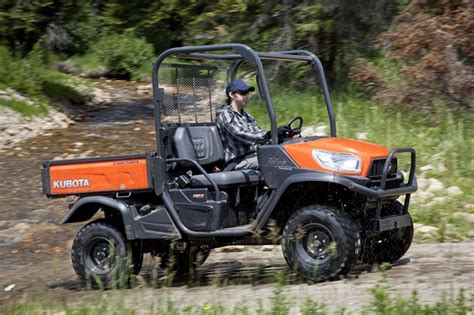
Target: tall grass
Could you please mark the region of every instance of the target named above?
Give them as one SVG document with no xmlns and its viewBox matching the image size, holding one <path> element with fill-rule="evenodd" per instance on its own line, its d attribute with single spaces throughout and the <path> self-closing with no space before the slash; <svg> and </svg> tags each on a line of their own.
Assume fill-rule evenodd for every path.
<svg viewBox="0 0 474 315">
<path fill-rule="evenodd" d="M 402 315 L 413 314 L 413 315 L 426 314 L 451 315 L 451 314 L 464 315 L 471 314 L 474 306 L 473 301 L 474 296 L 469 296 L 462 290 L 452 296 L 444 294 L 432 303 L 428 304 L 420 302 L 417 292 L 413 291 L 409 297 L 397 297 L 390 293 L 389 288 L 382 284 L 378 284 L 370 290 L 371 296 L 371 301 L 360 306 L 360 310 L 354 313 L 349 311 L 341 305 L 331 305 L 329 301 L 322 302 L 314 298 L 307 298 L 302 303 L 290 302 L 286 294 L 285 288 L 281 283 L 277 283 L 269 300 L 265 307 L 260 299 L 257 308 L 250 307 L 244 303 L 238 303 L 234 305 L 224 305 L 220 303 L 188 304 L 184 301 L 179 303 L 173 302 L 169 294 L 163 291 L 164 289 L 158 290 L 154 303 L 141 304 L 137 301 L 131 305 L 126 302 L 124 290 L 118 291 L 118 298 L 104 295 L 98 302 L 69 306 L 65 303 L 60 303 L 53 301 L 48 303 L 30 300 L 25 296 L 21 300 L 4 304 L 1 310 L 4 314 L 28 315 L 45 314 L 116 314 L 120 315 L 131 314 L 148 314 L 152 315 L 171 314 L 182 315 L 199 314 L 254 314 L 283 315 L 295 313 L 313 315 L 326 314 Z"/>
</svg>

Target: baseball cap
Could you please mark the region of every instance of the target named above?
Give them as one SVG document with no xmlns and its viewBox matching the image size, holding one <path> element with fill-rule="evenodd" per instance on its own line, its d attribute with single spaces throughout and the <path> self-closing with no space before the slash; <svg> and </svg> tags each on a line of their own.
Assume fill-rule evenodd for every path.
<svg viewBox="0 0 474 315">
<path fill-rule="evenodd" d="M 244 81 L 239 79 L 240 80 L 236 80 L 232 81 L 227 85 L 226 90 L 226 94 L 237 91 L 248 91 L 252 92 L 255 91 L 255 88 L 251 86 L 248 86 Z"/>
</svg>

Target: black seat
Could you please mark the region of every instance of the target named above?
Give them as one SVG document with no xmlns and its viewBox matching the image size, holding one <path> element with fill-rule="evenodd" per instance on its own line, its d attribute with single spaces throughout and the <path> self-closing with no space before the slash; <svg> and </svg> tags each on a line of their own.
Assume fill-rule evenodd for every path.
<svg viewBox="0 0 474 315">
<path fill-rule="evenodd" d="M 204 167 L 215 165 L 223 165 L 224 159 L 224 150 L 218 130 L 216 126 L 212 125 L 210 126 L 194 126 L 178 127 L 174 134 L 173 140 L 178 158 L 185 158 L 194 160 Z M 228 187 L 232 186 L 256 184 L 264 180 L 260 170 L 250 170 L 227 171 L 208 174 L 212 180 L 216 183 L 218 187 Z M 192 176 L 190 185 L 195 188 L 202 187 L 212 187 L 211 183 L 201 174 L 197 174 Z"/>
<path fill-rule="evenodd" d="M 178 127 L 175 132 L 173 140 L 178 158 L 186 158 L 195 160 L 203 166 L 214 164 L 224 161 L 224 151 L 220 137 L 216 126 L 189 126 L 187 127 Z"/>
</svg>

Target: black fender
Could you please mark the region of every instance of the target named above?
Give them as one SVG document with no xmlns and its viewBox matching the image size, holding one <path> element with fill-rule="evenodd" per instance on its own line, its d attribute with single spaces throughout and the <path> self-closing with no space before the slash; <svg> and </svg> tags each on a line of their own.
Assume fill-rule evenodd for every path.
<svg viewBox="0 0 474 315">
<path fill-rule="evenodd" d="M 416 178 L 414 184 L 402 187 L 382 190 L 377 187 L 369 188 L 371 180 L 365 177 L 359 176 L 348 176 L 302 169 L 280 168 L 274 176 L 276 180 L 275 187 L 277 187 L 271 196 L 269 202 L 265 205 L 257 218 L 258 227 L 263 227 L 267 222 L 282 196 L 286 191 L 289 186 L 295 183 L 313 182 L 326 183 L 331 183 L 345 187 L 350 190 L 370 198 L 381 199 L 392 196 L 396 196 L 412 192 L 416 189 Z M 398 176 L 391 180 L 398 181 L 403 180 L 402 175 Z"/>
<path fill-rule="evenodd" d="M 334 174 L 328 173 L 318 172 L 311 170 L 288 168 L 281 168 L 275 173 L 277 182 L 275 186 L 277 187 L 270 196 L 269 200 L 262 209 L 256 219 L 258 228 L 262 228 L 267 222 L 281 198 L 289 186 L 295 183 L 312 182 L 318 182 L 335 183 Z"/>
<path fill-rule="evenodd" d="M 86 221 L 93 217 L 98 210 L 104 206 L 118 210 L 120 212 L 123 222 L 127 239 L 135 239 L 135 234 L 133 230 L 133 216 L 131 210 L 128 205 L 110 197 L 98 196 L 90 196 L 82 198 L 76 202 L 64 219 L 62 220 L 61 224 Z"/>
<path fill-rule="evenodd" d="M 91 196 L 83 198 L 76 202 L 70 211 L 62 221 L 61 224 L 86 221 L 92 218 L 99 209 L 105 207 L 111 208 L 117 210 L 121 215 L 126 236 L 128 240 L 139 239 L 180 239 L 181 235 L 169 215 L 165 207 L 161 207 L 146 215 L 140 216 L 137 212 L 134 207 L 113 198 L 101 196 Z"/>
</svg>

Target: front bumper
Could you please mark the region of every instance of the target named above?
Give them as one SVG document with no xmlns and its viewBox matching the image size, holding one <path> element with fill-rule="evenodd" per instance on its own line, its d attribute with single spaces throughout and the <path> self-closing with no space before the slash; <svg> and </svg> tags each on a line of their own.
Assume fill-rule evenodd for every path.
<svg viewBox="0 0 474 315">
<path fill-rule="evenodd" d="M 412 224 L 408 211 L 411 193 L 415 192 L 417 188 L 416 178 L 414 174 L 416 166 L 416 153 L 414 149 L 410 148 L 393 148 L 390 152 L 386 160 L 383 170 L 381 178 L 375 185 L 373 181 L 367 180 L 367 178 L 359 178 L 347 176 L 342 176 L 336 175 L 335 181 L 353 191 L 360 194 L 376 200 L 377 204 L 376 212 L 373 221 L 373 228 L 377 231 L 384 231 L 408 226 Z M 388 179 L 389 168 L 391 164 L 392 158 L 398 153 L 409 153 L 411 156 L 410 170 L 407 183 L 403 183 L 403 176 L 397 176 L 396 178 Z M 381 212 L 382 202 L 384 198 L 388 198 L 401 195 L 405 195 L 403 207 L 403 213 L 389 216 L 381 217 Z"/>
</svg>

